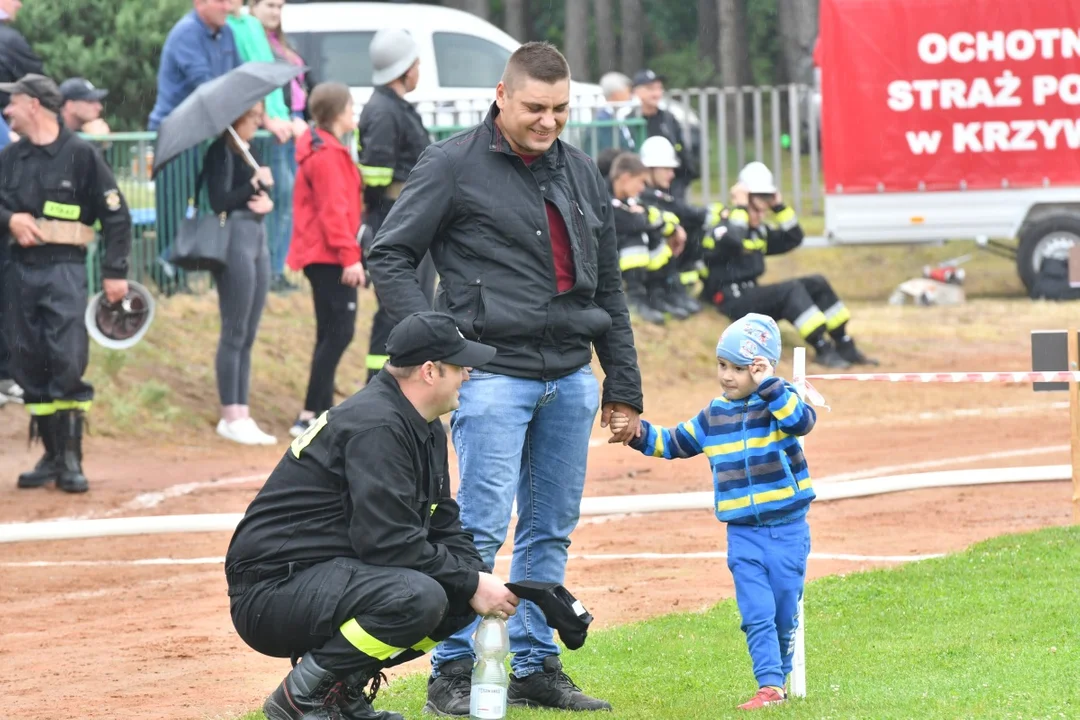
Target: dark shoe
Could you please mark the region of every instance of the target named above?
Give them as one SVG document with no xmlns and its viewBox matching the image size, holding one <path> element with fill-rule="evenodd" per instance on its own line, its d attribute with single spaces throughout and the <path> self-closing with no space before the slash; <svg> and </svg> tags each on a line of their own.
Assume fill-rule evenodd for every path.
<svg viewBox="0 0 1080 720">
<path fill-rule="evenodd" d="M 71 493 L 82 493 L 89 489 L 87 480 L 81 467 L 82 453 L 82 440 L 85 416 L 82 410 L 64 410 L 56 413 L 58 446 L 57 451 L 59 458 L 59 474 L 56 481 L 57 487 L 63 491 Z"/>
<path fill-rule="evenodd" d="M 836 348 L 830 343 L 826 342 L 817 348 L 817 353 L 815 359 L 816 364 L 832 369 L 849 369 L 850 363 L 840 356 Z"/>
<path fill-rule="evenodd" d="M 672 300 L 669 294 L 668 286 L 657 286 L 650 289 L 648 295 L 648 304 L 655 309 L 663 313 L 671 315 L 674 319 L 683 320 L 689 318 L 689 312 L 683 307 Z"/>
<path fill-rule="evenodd" d="M 280 294 L 287 294 L 298 290 L 297 286 L 289 281 L 284 275 L 277 275 L 272 278 L 270 286 L 270 291 Z"/>
<path fill-rule="evenodd" d="M 274 692 L 264 701 L 263 710 L 267 720 L 344 720 L 348 716 L 343 715 L 338 705 L 343 687 L 332 672 L 323 669 L 315 663 L 309 654 L 305 654 Z"/>
<path fill-rule="evenodd" d="M 562 669 L 562 665 L 558 656 L 548 656 L 543 663 L 544 670 L 519 679 L 511 674 L 508 693 L 508 704 L 514 706 L 539 707 L 575 711 L 610 711 L 613 707 L 607 702 L 584 694 Z"/>
<path fill-rule="evenodd" d="M 689 293 L 686 286 L 677 280 L 673 280 L 668 287 L 668 295 L 669 301 L 684 309 L 690 316 L 698 313 L 703 309 L 701 304 L 692 298 Z"/>
<path fill-rule="evenodd" d="M 41 487 L 57 481 L 60 475 L 60 469 L 58 453 L 58 442 L 56 432 L 56 415 L 31 416 L 30 433 L 31 444 L 35 438 L 40 438 L 45 449 L 44 454 L 32 470 L 22 473 L 18 476 L 17 487 L 24 489 Z"/>
<path fill-rule="evenodd" d="M 628 305 L 630 310 L 638 315 L 643 321 L 658 325 L 665 325 L 666 319 L 662 311 L 652 306 L 644 295 L 630 295 L 628 298 Z"/>
<path fill-rule="evenodd" d="M 837 353 L 846 361 L 852 365 L 863 365 L 876 366 L 880 364 L 877 359 L 869 358 L 859 351 L 855 344 L 854 340 L 850 338 L 836 342 Z"/>
<path fill-rule="evenodd" d="M 427 699 L 423 712 L 442 716 L 461 717 L 470 715 L 472 659 L 467 658 L 448 662 L 439 666 L 439 676 L 428 678 Z"/>
<path fill-rule="evenodd" d="M 373 674 L 365 672 L 346 677 L 342 682 L 342 690 L 338 704 L 343 720 L 404 720 L 402 715 L 388 711 L 376 711 L 372 706 L 379 688 L 386 678 L 382 673 Z M 370 681 L 372 690 L 366 692 L 366 687 Z"/>
</svg>

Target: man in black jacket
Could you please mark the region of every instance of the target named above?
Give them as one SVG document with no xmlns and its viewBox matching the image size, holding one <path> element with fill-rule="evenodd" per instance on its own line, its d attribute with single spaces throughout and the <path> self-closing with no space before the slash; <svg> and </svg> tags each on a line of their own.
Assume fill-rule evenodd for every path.
<svg viewBox="0 0 1080 720">
<path fill-rule="evenodd" d="M 419 657 L 448 635 L 473 622 L 477 613 L 507 618 L 515 613 L 518 600 L 480 559 L 469 534 L 460 527 L 458 506 L 451 497 L 445 436 L 439 417 L 458 405 L 458 392 L 471 366 L 490 362 L 495 349 L 463 339 L 451 317 L 430 311 L 409 316 L 393 329 L 387 345 L 391 360 L 366 388 L 328 412 L 295 440 L 247 510 L 230 543 L 225 565 L 234 625 L 242 640 L 264 655 L 294 658 L 294 668 L 263 705 L 269 720 L 340 718 L 347 720 L 401 720 L 399 715 L 371 708 L 383 669 Z"/>
<path fill-rule="evenodd" d="M 384 308 L 397 315 L 425 309 L 425 300 L 416 278 L 416 266 L 429 248 L 441 279 L 435 305 L 454 316 L 463 333 L 499 349 L 494 360 L 475 370 L 450 421 L 462 479 L 459 491 L 463 527 L 473 533 L 481 557 L 490 565 L 505 539 L 515 498 L 518 518 L 510 576 L 513 581 L 563 582 L 570 535 L 579 518 L 589 441 L 599 403 L 597 382 L 590 365 L 594 345 L 604 372 L 602 427 L 613 411 L 628 412 L 633 422 L 610 441 L 626 443 L 639 433 L 642 404 L 640 374 L 622 283 L 610 199 L 603 179 L 589 157 L 557 139 L 569 116 L 569 69 L 564 57 L 550 44 L 533 42 L 522 46 L 510 57 L 489 115 L 479 126 L 426 148 L 375 240 L 367 265 Z M 581 710 L 611 709 L 606 702 L 584 695 L 563 672 L 552 633 L 538 607 L 527 602 L 509 626 L 513 673 L 509 690 L 510 704 Z M 433 678 L 428 691 L 428 709 L 447 715 L 469 714 L 470 627 L 438 646 L 433 658 Z"/>
</svg>

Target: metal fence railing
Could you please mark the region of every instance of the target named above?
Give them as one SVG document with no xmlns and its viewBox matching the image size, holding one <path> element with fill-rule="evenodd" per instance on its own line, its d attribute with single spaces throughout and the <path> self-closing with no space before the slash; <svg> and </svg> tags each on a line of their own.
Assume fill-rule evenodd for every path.
<svg viewBox="0 0 1080 720">
<path fill-rule="evenodd" d="M 132 218 L 132 243 L 129 278 L 148 286 L 153 291 L 168 295 L 178 292 L 197 292 L 211 285 L 206 273 L 187 274 L 167 263 L 167 254 L 195 189 L 195 184 L 208 143 L 177 158 L 152 179 L 153 153 L 156 135 L 150 131 L 86 137 L 98 146 L 114 173 L 119 187 L 129 206 Z M 639 143 L 645 139 L 645 123 L 641 119 L 628 122 L 608 121 L 570 122 L 564 130 L 563 138 L 596 156 L 601 146 L 596 139 L 606 133 L 620 132 L 624 125 Z M 100 289 L 100 264 L 101 246 L 100 237 L 90 246 L 87 256 L 88 283 L 92 293 Z M 261 161 L 269 165 L 274 141 L 268 133 L 260 132 L 252 142 L 252 150 Z M 470 126 L 465 125 L 432 126 L 428 130 L 434 141 L 442 140 Z M 280 218 L 277 189 L 271 192 L 276 208 L 266 219 L 268 236 L 272 238 Z"/>
</svg>

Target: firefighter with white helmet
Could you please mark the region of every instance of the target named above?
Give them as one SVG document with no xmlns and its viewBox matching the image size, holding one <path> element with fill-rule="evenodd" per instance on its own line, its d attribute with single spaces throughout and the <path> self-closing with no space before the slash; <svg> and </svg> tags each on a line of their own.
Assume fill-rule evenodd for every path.
<svg viewBox="0 0 1080 720">
<path fill-rule="evenodd" d="M 431 141 L 420 115 L 404 96 L 416 88 L 420 71 L 419 48 L 411 34 L 403 28 L 384 28 L 375 33 L 369 48 L 374 89 L 360 116 L 357 133 L 360 169 L 363 181 L 364 221 L 365 238 L 373 239 L 392 208 L 420 155 Z M 385 344 L 393 325 L 381 304 L 373 320 L 367 358 L 368 381 L 379 372 L 387 358 Z M 426 256 L 417 269 L 419 283 L 429 301 L 433 303 L 436 275 L 430 256 Z M 364 247 L 363 257 L 365 261 L 369 247 Z"/>
<path fill-rule="evenodd" d="M 816 351 L 816 362 L 826 367 L 841 369 L 857 364 L 877 365 L 877 361 L 863 355 L 846 331 L 851 315 L 826 279 L 819 275 L 807 276 L 769 285 L 759 285 L 758 280 L 765 271 L 765 256 L 786 253 L 801 245 L 804 235 L 794 209 L 784 204 L 772 173 L 764 163 L 754 161 L 743 167 L 731 192 L 732 208 L 727 218 L 713 233 L 714 246 L 707 254 L 708 273 L 702 297 L 715 305 L 721 313 L 732 319 L 754 312 L 789 321 Z M 777 227 L 764 224 L 765 215 L 771 211 Z"/>
</svg>

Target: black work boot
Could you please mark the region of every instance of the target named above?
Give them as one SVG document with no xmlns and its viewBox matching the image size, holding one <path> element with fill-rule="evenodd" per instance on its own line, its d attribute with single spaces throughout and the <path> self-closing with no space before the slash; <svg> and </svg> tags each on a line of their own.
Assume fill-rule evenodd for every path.
<svg viewBox="0 0 1080 720">
<path fill-rule="evenodd" d="M 834 345 L 825 339 L 815 346 L 817 351 L 815 359 L 816 364 L 832 369 L 849 369 L 850 363 L 841 356 Z"/>
<path fill-rule="evenodd" d="M 853 365 L 863 365 L 876 366 L 880 364 L 877 360 L 866 356 L 857 348 L 853 339 L 848 336 L 836 342 L 837 352 L 841 358 Z"/>
<path fill-rule="evenodd" d="M 683 308 L 691 315 L 699 313 L 703 308 L 701 304 L 690 295 L 686 285 L 679 281 L 677 277 L 670 281 L 669 288 L 669 296 L 673 302 L 679 305 Z"/>
<path fill-rule="evenodd" d="M 424 712 L 442 716 L 460 717 L 470 715 L 472 661 L 469 657 L 444 663 L 439 666 L 439 676 L 428 678 L 427 702 L 423 708 Z"/>
<path fill-rule="evenodd" d="M 627 302 L 629 309 L 640 317 L 643 321 L 658 325 L 665 325 L 666 319 L 662 311 L 652 306 L 644 290 L 640 290 L 634 289 L 627 292 Z"/>
<path fill-rule="evenodd" d="M 388 711 L 376 711 L 372 705 L 381 685 L 386 679 L 385 675 L 381 673 L 360 672 L 345 678 L 342 682 L 342 692 L 339 701 L 339 706 L 343 720 L 404 720 L 402 715 Z M 370 681 L 372 690 L 366 692 L 366 687 Z"/>
<path fill-rule="evenodd" d="M 31 444 L 36 437 L 41 439 L 45 452 L 32 470 L 19 474 L 17 482 L 17 488 L 38 488 L 58 480 L 60 473 L 56 415 L 51 415 L 31 416 L 30 435 Z"/>
<path fill-rule="evenodd" d="M 548 656 L 543 663 L 544 670 L 519 679 L 511 673 L 508 693 L 508 704 L 514 706 L 539 707 L 575 711 L 609 711 L 613 708 L 607 701 L 585 695 L 562 669 L 562 665 L 558 656 Z"/>
<path fill-rule="evenodd" d="M 674 301 L 670 295 L 669 288 L 667 283 L 654 283 L 649 286 L 648 293 L 648 304 L 655 309 L 663 313 L 671 315 L 674 319 L 683 320 L 688 318 L 690 314 L 686 309 Z"/>
<path fill-rule="evenodd" d="M 82 453 L 82 440 L 85 416 L 82 410 L 64 410 L 56 413 L 57 437 L 61 441 L 57 449 L 59 456 L 59 473 L 56 483 L 58 488 L 68 493 L 82 493 L 89 489 L 87 480 L 81 467 Z"/>
<path fill-rule="evenodd" d="M 332 672 L 322 669 L 312 658 L 309 652 L 303 656 L 299 662 L 265 701 L 262 708 L 267 720 L 346 720 L 338 704 L 344 687 Z"/>
</svg>

